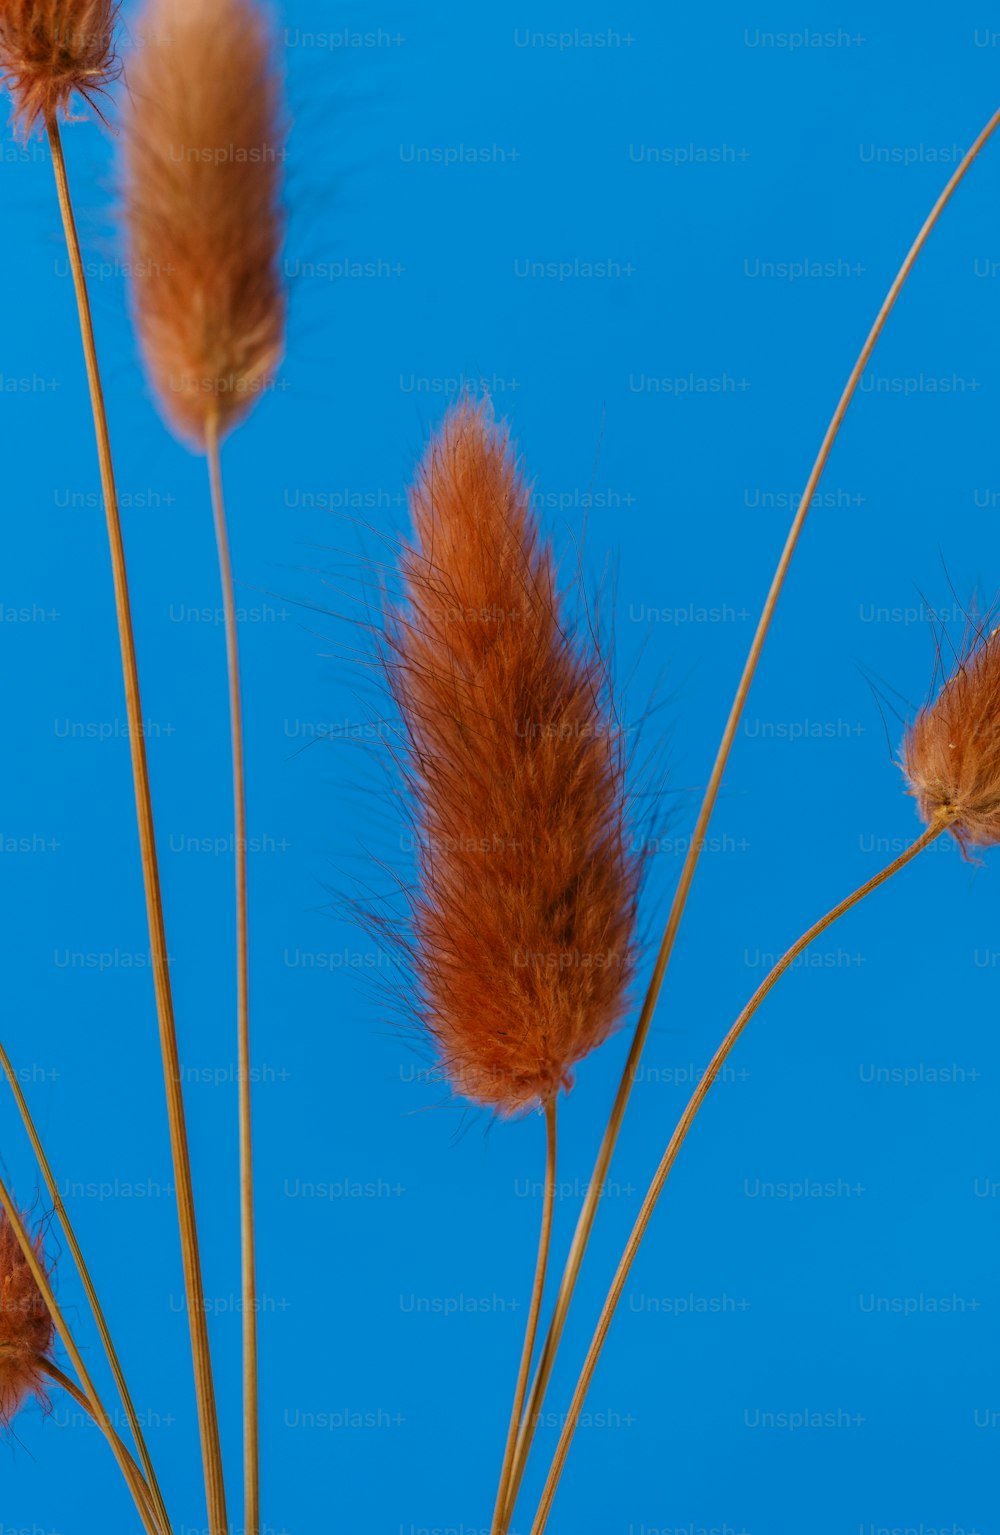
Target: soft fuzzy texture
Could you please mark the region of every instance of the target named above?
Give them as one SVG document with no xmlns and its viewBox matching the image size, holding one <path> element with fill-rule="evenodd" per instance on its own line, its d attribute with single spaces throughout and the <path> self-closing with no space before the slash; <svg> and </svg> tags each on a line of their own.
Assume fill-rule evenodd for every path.
<svg viewBox="0 0 1000 1535">
<path fill-rule="evenodd" d="M 973 625 L 957 664 L 935 699 L 921 710 L 907 732 L 904 744 L 904 769 L 924 821 L 945 815 L 950 818 L 950 830 L 966 852 L 972 848 L 984 848 L 1000 843 L 1000 629 L 986 635 L 981 626 Z"/>
<path fill-rule="evenodd" d="M 211 416 L 216 415 L 220 434 L 232 429 L 271 385 L 284 348 L 285 299 L 279 266 L 283 227 L 280 203 L 285 146 L 280 93 L 267 26 L 252 0 L 148 0 L 139 25 L 147 40 L 132 56 L 126 69 L 131 98 L 122 123 L 126 217 L 135 315 L 149 374 L 173 428 L 196 447 L 203 448 Z"/>
<path fill-rule="evenodd" d="M 15 1232 L 4 1212 L 0 1211 L 0 1424 L 6 1429 L 30 1395 L 45 1401 L 45 1378 L 36 1361 L 38 1357 L 50 1355 L 54 1340 L 54 1326 L 45 1302 L 22 1251 Z M 42 1238 L 40 1234 L 35 1240 L 35 1252 L 43 1259 Z"/>
<path fill-rule="evenodd" d="M 607 668 L 590 631 L 573 632 L 558 593 L 552 551 L 539 535 L 528 492 L 502 429 L 495 428 L 488 407 L 467 403 L 453 409 L 428 452 L 410 496 L 415 541 L 402 554 L 405 604 L 391 614 L 384 657 L 387 680 L 403 720 L 407 774 L 418 841 L 418 884 L 410 899 L 406 948 L 415 978 L 419 1019 L 435 1041 L 454 1091 L 505 1116 L 517 1113 L 571 1085 L 571 1068 L 604 1040 L 621 1020 L 633 967 L 639 860 L 628 844 L 624 738 L 614 713 Z"/>
<path fill-rule="evenodd" d="M 24 136 L 67 111 L 75 93 L 94 105 L 94 99 L 118 74 L 113 32 L 117 7 L 111 0 L 0 0 L 0 72 L 13 98 L 15 122 Z"/>
</svg>

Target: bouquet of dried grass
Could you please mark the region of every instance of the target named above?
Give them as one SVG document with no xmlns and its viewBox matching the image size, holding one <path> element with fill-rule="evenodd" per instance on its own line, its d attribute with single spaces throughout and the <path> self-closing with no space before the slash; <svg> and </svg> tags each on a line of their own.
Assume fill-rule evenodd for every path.
<svg viewBox="0 0 1000 1535">
<path fill-rule="evenodd" d="M 546 1173 L 539 1251 L 491 1526 L 495 1535 L 508 1531 L 598 1204 L 739 721 L 816 487 L 863 370 L 921 248 L 976 155 L 1000 123 L 998 112 L 957 167 L 902 265 L 848 381 L 817 458 L 774 577 L 705 794 L 530 1387 L 554 1221 L 557 1103 L 575 1068 L 625 1020 L 636 963 L 635 929 L 641 869 L 630 835 L 629 766 L 607 654 L 590 626 L 578 581 L 564 581 L 506 432 L 485 401 L 457 401 L 432 441 L 411 490 L 412 537 L 399 550 L 400 597 L 387 605 L 379 656 L 401 725 L 394 752 L 417 837 L 417 880 L 394 932 L 410 963 L 413 1009 L 458 1095 L 504 1119 L 539 1109 L 545 1117 Z M 253 0 L 148 0 L 146 49 L 132 60 L 123 135 L 126 226 L 135 275 L 134 314 L 152 383 L 171 428 L 207 457 L 226 619 L 233 786 L 243 1301 L 244 1529 L 261 1530 L 257 1393 L 256 1268 L 250 1090 L 249 943 L 242 701 L 233 578 L 222 484 L 221 443 L 267 389 L 284 352 L 285 300 L 279 269 L 284 118 L 268 32 Z M 101 0 L 0 0 L 0 70 L 10 91 L 17 132 L 47 132 L 77 300 L 108 528 L 199 1413 L 206 1504 L 211 1535 L 229 1535 L 230 1525 L 204 1299 L 129 590 L 98 355 L 58 123 L 80 98 L 95 110 L 118 73 L 114 6 Z M 728 1056 L 769 991 L 810 942 L 948 831 L 967 854 L 1000 841 L 1000 654 L 995 633 L 974 619 L 953 673 L 906 730 L 902 766 L 926 828 L 903 853 L 806 930 L 778 961 L 725 1036 L 675 1129 L 638 1214 L 593 1335 L 531 1528 L 544 1531 L 593 1373 L 637 1252 L 681 1145 Z M 0 1426 L 55 1387 L 68 1392 L 103 1430 L 147 1535 L 171 1535 L 172 1522 L 99 1298 L 17 1073 L 0 1043 L 2 1067 L 121 1397 L 132 1447 L 119 1434 L 54 1292 L 46 1243 L 0 1179 Z M 56 1362 L 60 1344 L 73 1373 Z"/>
</svg>

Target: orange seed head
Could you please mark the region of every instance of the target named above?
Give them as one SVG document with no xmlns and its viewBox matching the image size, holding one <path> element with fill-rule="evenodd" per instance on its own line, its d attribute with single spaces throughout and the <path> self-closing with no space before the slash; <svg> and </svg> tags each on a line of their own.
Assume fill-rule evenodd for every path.
<svg viewBox="0 0 1000 1535">
<path fill-rule="evenodd" d="M 401 561 L 406 602 L 390 616 L 385 654 L 386 677 L 404 726 L 406 770 L 417 837 L 417 885 L 409 900 L 405 946 L 415 982 L 418 1020 L 434 1040 L 454 1091 L 505 1116 L 523 1111 L 571 1084 L 573 1066 L 607 1038 L 624 1014 L 633 967 L 639 860 L 630 843 L 626 802 L 624 736 L 615 714 L 607 666 L 588 625 L 574 626 L 558 589 L 553 553 L 539 532 L 525 484 L 503 428 L 495 426 L 488 405 L 468 402 L 453 408 L 428 451 L 410 495 L 414 536 Z"/>
<path fill-rule="evenodd" d="M 110 0 L 0 0 L 0 75 L 5 79 L 13 100 L 15 122 L 24 136 L 67 111 L 73 96 L 78 94 L 91 103 L 118 74 L 113 32 L 117 6 Z"/>
<path fill-rule="evenodd" d="M 127 66 L 130 102 L 122 123 L 125 176 L 125 216 L 132 272 L 134 312 L 149 375 L 172 427 L 201 449 L 213 416 L 222 435 L 237 425 L 271 384 L 284 349 L 285 299 L 279 268 L 283 223 L 280 201 L 286 143 L 269 30 L 256 0 L 147 0 L 144 15 L 145 44 L 134 53 Z"/>
<path fill-rule="evenodd" d="M 44 1400 L 44 1375 L 37 1361 L 50 1353 L 54 1340 L 54 1326 L 49 1312 L 8 1217 L 0 1210 L 0 1426 L 7 1427 L 28 1397 L 35 1396 Z M 42 1238 L 40 1234 L 35 1241 L 35 1252 L 42 1258 Z"/>
<path fill-rule="evenodd" d="M 1000 630 L 987 634 L 973 623 L 969 639 L 952 672 L 932 702 L 923 707 L 905 735 L 903 759 L 904 770 L 924 821 L 948 816 L 951 831 L 965 851 L 1000 844 Z"/>
</svg>

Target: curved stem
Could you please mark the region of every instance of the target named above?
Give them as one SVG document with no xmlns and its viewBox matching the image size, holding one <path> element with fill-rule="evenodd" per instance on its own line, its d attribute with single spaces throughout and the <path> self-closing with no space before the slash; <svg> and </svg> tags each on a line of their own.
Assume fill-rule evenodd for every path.
<svg viewBox="0 0 1000 1535">
<path fill-rule="evenodd" d="M 492 1535 L 505 1535 L 504 1512 L 519 1427 L 526 1397 L 530 1368 L 535 1346 L 548 1262 L 554 1207 L 557 1153 L 557 1100 L 555 1094 L 545 1103 L 546 1133 L 546 1170 L 540 1235 L 534 1282 L 522 1352 L 492 1524 Z"/>
<path fill-rule="evenodd" d="M 60 209 L 73 279 L 92 405 L 111 556 L 147 914 L 164 1073 L 206 1487 L 210 1535 L 227 1535 L 228 1529 L 220 1439 L 209 1343 L 179 1056 L 173 1006 L 138 673 L 124 547 L 107 420 L 88 293 L 58 123 L 51 115 L 47 126 Z"/>
<path fill-rule="evenodd" d="M 249 1010 L 249 953 L 247 876 L 247 824 L 241 686 L 236 607 L 221 466 L 218 416 L 211 416 L 207 424 L 206 443 L 225 620 L 230 713 L 235 837 L 236 949 L 240 1180 L 244 1426 L 245 1535 L 258 1535 L 260 1521 L 258 1359 L 255 1232 Z"/>
<path fill-rule="evenodd" d="M 530 1450 L 536 1418 L 548 1384 L 601 1195 L 682 917 L 736 734 L 782 589 L 815 493 L 848 408 L 879 337 L 917 259 L 949 201 L 979 153 L 1000 124 L 1000 110 L 992 116 L 956 168 L 920 230 L 894 280 L 850 374 L 816 457 L 780 558 L 734 698 L 682 869 L 646 996 L 581 1211 L 530 1398 L 527 1416 L 520 1435 L 508 1513 L 513 1509 Z"/>
<path fill-rule="evenodd" d="M 35 1362 L 38 1369 L 69 1395 L 103 1431 L 107 1432 L 99 1422 L 87 1397 L 70 1377 L 44 1355 L 35 1355 Z M 155 1519 L 156 1511 L 153 1506 L 152 1494 L 138 1466 L 115 1431 L 110 1429 L 112 1446 L 130 1470 L 129 1478 L 134 1492 L 142 1498 L 148 1514 Z M 170 1526 L 168 1522 L 158 1526 L 166 1535 L 170 1535 Z"/>
<path fill-rule="evenodd" d="M 131 1468 L 134 1463 L 115 1433 L 106 1410 L 89 1374 L 72 1333 L 57 1303 L 47 1273 L 19 1211 L 4 1182 L 0 1178 L 0 1204 L 15 1235 L 23 1255 L 56 1329 L 70 1357 L 88 1399 L 88 1408 L 106 1436 L 134 1498 L 147 1535 L 161 1535 L 146 1503 L 134 1482 Z"/>
<path fill-rule="evenodd" d="M 671 1169 L 704 1100 L 738 1039 L 766 996 L 802 951 L 843 915 L 912 860 L 946 830 L 950 818 L 943 816 L 936 818 L 919 838 L 891 863 L 849 895 L 812 926 L 788 949 L 762 982 L 719 1046 L 690 1100 L 674 1132 L 644 1200 L 600 1316 L 545 1485 L 531 1535 L 542 1535 L 592 1377 L 631 1267 Z"/>
<path fill-rule="evenodd" d="M 0 1041 L 0 1065 L 11 1087 L 50 1198 L 63 1230 L 95 1319 L 141 1461 L 156 1515 L 163 1529 L 169 1531 L 170 1523 L 153 1465 L 109 1327 L 94 1284 L 24 1095 L 4 1045 Z"/>
</svg>

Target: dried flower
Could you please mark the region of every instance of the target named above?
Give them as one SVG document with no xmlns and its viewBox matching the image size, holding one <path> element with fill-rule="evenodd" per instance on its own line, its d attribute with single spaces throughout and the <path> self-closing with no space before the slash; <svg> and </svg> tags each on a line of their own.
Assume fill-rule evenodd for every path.
<svg viewBox="0 0 1000 1535">
<path fill-rule="evenodd" d="M 222 434 L 237 425 L 271 383 L 284 348 L 285 300 L 278 266 L 283 227 L 279 201 L 285 152 L 279 88 L 267 29 L 254 0 L 148 0 L 142 23 L 147 41 L 127 65 L 131 103 L 123 122 L 126 219 L 136 319 L 148 370 L 167 416 L 180 434 L 202 448 L 213 416 Z"/>
<path fill-rule="evenodd" d="M 947 815 L 951 831 L 966 853 L 971 848 L 984 848 L 1000 843 L 1000 629 L 986 635 L 980 625 L 971 622 L 968 637 L 954 669 L 935 699 L 921 710 L 905 735 L 903 767 L 925 822 Z"/>
<path fill-rule="evenodd" d="M 0 76 L 5 79 L 13 99 L 15 122 L 25 136 L 67 110 L 74 94 L 80 94 L 93 106 L 95 97 L 118 75 L 114 39 L 115 6 L 111 0 L 0 0 Z"/>
<path fill-rule="evenodd" d="M 6 1213 L 0 1211 L 0 1423 L 5 1429 L 30 1395 L 45 1400 L 44 1375 L 37 1361 L 51 1352 L 54 1339 L 54 1328 L 51 1316 Z M 40 1234 L 35 1240 L 35 1252 L 43 1258 L 42 1238 Z"/>
<path fill-rule="evenodd" d="M 552 551 L 539 535 L 528 492 L 503 428 L 495 428 L 489 406 L 465 403 L 452 410 L 424 460 L 410 498 L 415 540 L 401 557 L 406 604 L 390 614 L 383 660 L 390 689 L 402 717 L 418 851 L 418 885 L 409 902 L 406 948 L 416 982 L 418 1019 L 435 1040 L 455 1091 L 508 1116 L 571 1085 L 571 1068 L 604 1040 L 622 1018 L 633 967 L 639 861 L 627 838 L 624 739 L 614 713 L 607 666 L 590 632 L 573 629 L 557 589 Z"/>
</svg>

